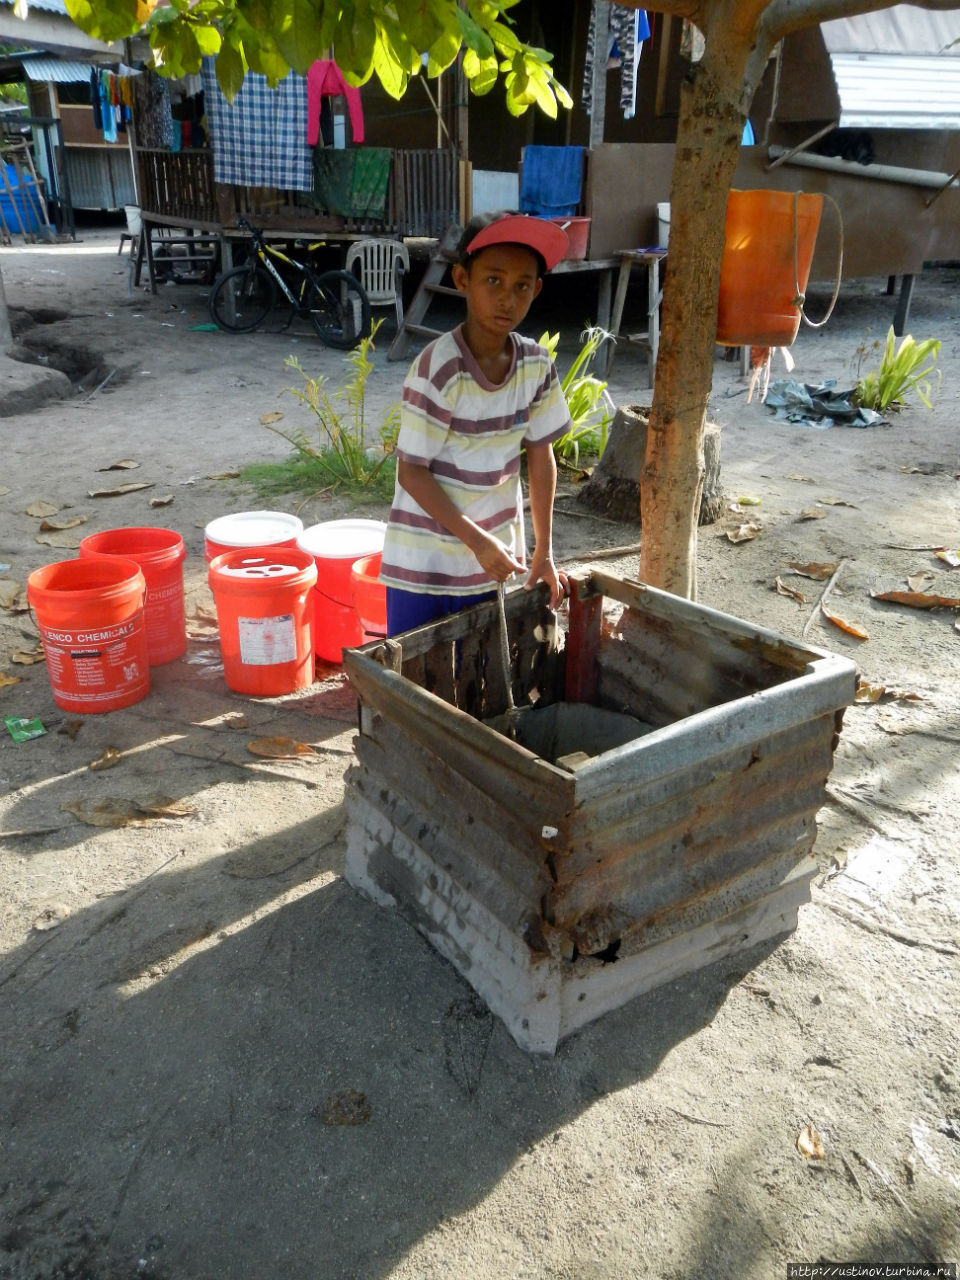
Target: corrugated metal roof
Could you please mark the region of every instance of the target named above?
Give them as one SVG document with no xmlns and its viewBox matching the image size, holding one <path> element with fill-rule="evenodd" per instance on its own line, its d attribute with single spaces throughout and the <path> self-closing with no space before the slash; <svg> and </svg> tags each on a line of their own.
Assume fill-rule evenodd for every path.
<svg viewBox="0 0 960 1280">
<path fill-rule="evenodd" d="M 960 21 L 955 13 L 924 10 L 908 5 L 895 5 L 887 9 L 854 17 L 833 20 L 820 25 L 827 52 L 831 54 L 852 53 L 915 55 L 935 55 L 960 58 L 960 45 L 949 47 L 960 35 Z"/>
<path fill-rule="evenodd" d="M 89 81 L 93 68 L 92 64 L 60 60 L 47 57 L 24 57 L 22 62 L 24 73 L 29 80 L 40 82 L 76 83 Z"/>
<path fill-rule="evenodd" d="M 28 0 L 30 8 L 59 14 L 65 16 L 69 16 L 65 5 L 64 0 Z M 0 0 L 0 4 L 7 5 L 12 7 L 13 0 Z"/>
<path fill-rule="evenodd" d="M 925 10 L 902 4 L 884 10 L 823 23 L 820 29 L 838 92 L 841 127 L 884 129 L 960 129 L 960 44 L 952 44 L 960 35 L 960 21 L 955 13 Z"/>
<path fill-rule="evenodd" d="M 829 55 L 841 105 L 840 127 L 894 129 L 960 129 L 960 59 L 937 56 L 910 56 L 894 54 L 837 53 Z"/>
</svg>

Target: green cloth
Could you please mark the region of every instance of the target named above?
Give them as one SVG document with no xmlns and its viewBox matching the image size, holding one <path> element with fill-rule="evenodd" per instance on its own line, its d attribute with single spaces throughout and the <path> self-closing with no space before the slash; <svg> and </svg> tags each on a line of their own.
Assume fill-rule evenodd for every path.
<svg viewBox="0 0 960 1280">
<path fill-rule="evenodd" d="M 319 206 L 331 214 L 347 217 L 383 220 L 385 213 L 387 188 L 392 153 L 389 148 L 362 148 L 332 149 L 317 146 L 314 150 L 315 193 Z"/>
</svg>

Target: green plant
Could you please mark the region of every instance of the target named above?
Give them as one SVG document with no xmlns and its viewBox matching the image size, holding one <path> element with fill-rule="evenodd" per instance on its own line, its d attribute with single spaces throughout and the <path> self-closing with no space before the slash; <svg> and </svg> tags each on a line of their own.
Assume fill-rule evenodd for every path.
<svg viewBox="0 0 960 1280">
<path fill-rule="evenodd" d="M 301 428 L 285 429 L 269 421 L 263 425 L 288 442 L 294 449 L 293 464 L 278 464 L 288 477 L 300 476 L 301 483 L 319 482 L 319 487 L 334 489 L 342 487 L 354 491 L 385 490 L 393 478 L 392 443 L 396 434 L 394 425 L 397 409 L 391 407 L 380 430 L 381 446 L 368 444 L 370 428 L 366 420 L 366 384 L 373 367 L 374 338 L 381 322 L 377 322 L 370 333 L 344 359 L 352 371 L 342 387 L 330 393 L 326 375 L 310 377 L 296 356 L 288 356 L 284 364 L 301 374 L 303 387 L 286 387 L 285 391 L 310 408 L 318 421 L 315 439 Z M 262 486 L 267 481 L 265 476 L 250 477 Z"/>
<path fill-rule="evenodd" d="M 942 345 L 937 339 L 927 339 L 917 343 L 911 335 L 906 335 L 896 349 L 894 330 L 890 327 L 883 349 L 879 368 L 859 378 L 853 395 L 860 406 L 878 411 L 902 405 L 906 392 L 913 390 L 928 408 L 932 408 L 930 376 L 933 370 Z M 861 362 L 867 351 L 862 345 L 857 354 Z M 940 384 L 941 371 L 937 370 L 937 388 Z M 880 350 L 880 342 L 874 342 L 873 350 Z"/>
<path fill-rule="evenodd" d="M 572 423 L 570 430 L 554 442 L 554 451 L 558 462 L 573 468 L 579 467 L 581 452 L 590 456 L 601 456 L 606 446 L 608 429 L 613 417 L 613 404 L 606 390 L 607 384 L 589 372 L 590 365 L 604 341 L 611 339 L 611 335 L 600 326 L 587 328 L 581 336 L 581 349 L 560 383 L 570 412 Z M 545 332 L 538 341 L 555 358 L 560 334 Z"/>
</svg>

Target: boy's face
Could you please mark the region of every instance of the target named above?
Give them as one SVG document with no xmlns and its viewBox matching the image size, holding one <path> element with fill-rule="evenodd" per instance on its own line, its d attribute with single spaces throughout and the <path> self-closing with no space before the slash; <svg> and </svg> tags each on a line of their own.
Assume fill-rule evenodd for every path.
<svg viewBox="0 0 960 1280">
<path fill-rule="evenodd" d="M 504 338 L 522 322 L 543 285 L 538 273 L 539 262 L 534 252 L 520 245 L 504 244 L 483 248 L 471 260 L 468 266 L 457 264 L 453 267 L 452 275 L 455 286 L 466 297 L 468 322 L 479 327 L 491 336 L 498 334 Z"/>
</svg>

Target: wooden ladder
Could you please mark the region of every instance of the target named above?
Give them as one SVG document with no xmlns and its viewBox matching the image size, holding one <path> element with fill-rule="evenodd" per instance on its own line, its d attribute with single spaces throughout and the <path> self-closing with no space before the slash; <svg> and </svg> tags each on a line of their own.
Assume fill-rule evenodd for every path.
<svg viewBox="0 0 960 1280">
<path fill-rule="evenodd" d="M 403 317 L 402 321 L 387 353 L 387 360 L 394 361 L 406 357 L 412 335 L 430 338 L 441 336 L 442 331 L 431 328 L 423 323 L 435 295 L 462 297 L 457 289 L 443 282 L 449 268 L 458 261 L 457 248 L 462 231 L 461 227 L 455 225 L 448 227 L 435 249 L 415 294 Z"/>
</svg>

